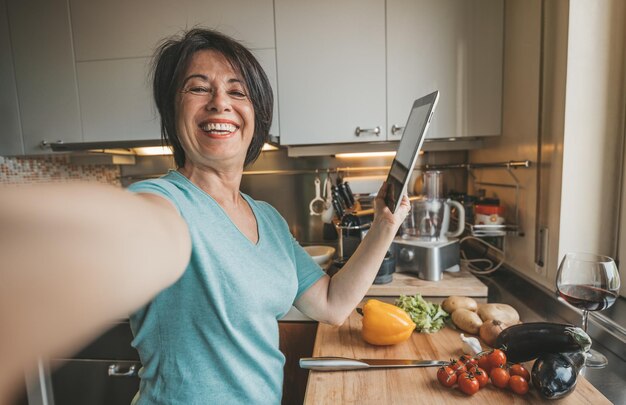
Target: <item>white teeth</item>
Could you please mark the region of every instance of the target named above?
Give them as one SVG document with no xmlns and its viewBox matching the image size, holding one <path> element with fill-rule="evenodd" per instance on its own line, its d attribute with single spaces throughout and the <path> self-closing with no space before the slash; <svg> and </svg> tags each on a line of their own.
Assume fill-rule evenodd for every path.
<svg viewBox="0 0 626 405">
<path fill-rule="evenodd" d="M 208 123 L 201 126 L 201 130 L 208 132 L 213 131 L 224 132 L 231 133 L 229 132 L 234 132 L 237 128 L 235 125 L 227 123 Z"/>
</svg>

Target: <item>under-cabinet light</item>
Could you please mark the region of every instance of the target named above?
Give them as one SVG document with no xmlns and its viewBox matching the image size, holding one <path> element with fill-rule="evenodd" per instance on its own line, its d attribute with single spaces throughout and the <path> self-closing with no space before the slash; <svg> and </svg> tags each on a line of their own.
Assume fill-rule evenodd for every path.
<svg viewBox="0 0 626 405">
<path fill-rule="evenodd" d="M 262 151 L 271 151 L 278 150 L 279 148 L 268 143 L 264 143 L 263 148 L 262 146 Z"/>
<path fill-rule="evenodd" d="M 391 151 L 386 151 L 384 152 L 371 152 L 349 153 L 340 153 L 335 155 L 335 157 L 340 158 L 357 158 L 372 157 L 376 157 L 395 156 L 397 152 Z"/>
<path fill-rule="evenodd" d="M 133 148 L 136 155 L 141 156 L 146 156 L 167 155 L 173 155 L 171 147 L 167 146 L 151 146 L 149 147 L 143 147 Z"/>
</svg>

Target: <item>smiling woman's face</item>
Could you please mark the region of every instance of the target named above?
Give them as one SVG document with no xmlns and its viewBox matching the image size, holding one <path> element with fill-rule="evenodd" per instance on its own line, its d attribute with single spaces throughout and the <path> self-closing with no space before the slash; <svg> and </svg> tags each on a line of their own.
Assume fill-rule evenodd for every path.
<svg viewBox="0 0 626 405">
<path fill-rule="evenodd" d="M 176 105 L 177 132 L 186 155 L 186 166 L 191 165 L 218 169 L 243 168 L 246 154 L 254 133 L 254 109 L 242 79 L 237 75 L 226 58 L 220 53 L 209 49 L 195 53 L 184 76 L 182 87 Z"/>
</svg>

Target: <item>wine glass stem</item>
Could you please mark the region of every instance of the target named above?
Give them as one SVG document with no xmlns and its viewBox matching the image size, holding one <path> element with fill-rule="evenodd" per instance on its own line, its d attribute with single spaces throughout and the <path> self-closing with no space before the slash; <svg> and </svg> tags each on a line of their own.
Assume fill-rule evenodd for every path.
<svg viewBox="0 0 626 405">
<path fill-rule="evenodd" d="M 582 329 L 586 332 L 587 332 L 588 320 L 588 312 L 587 310 L 583 310 L 582 313 Z"/>
</svg>

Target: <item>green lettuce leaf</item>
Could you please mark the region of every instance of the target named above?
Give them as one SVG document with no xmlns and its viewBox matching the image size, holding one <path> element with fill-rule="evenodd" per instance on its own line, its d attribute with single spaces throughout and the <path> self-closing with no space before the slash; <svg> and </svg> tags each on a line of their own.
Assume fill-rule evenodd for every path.
<svg viewBox="0 0 626 405">
<path fill-rule="evenodd" d="M 396 300 L 395 305 L 407 312 L 413 321 L 417 325 L 416 330 L 425 333 L 432 333 L 437 331 L 444 327 L 446 319 L 450 316 L 448 313 L 442 309 L 441 305 L 432 303 L 427 301 L 418 293 L 413 296 L 408 296 L 402 295 Z"/>
</svg>

